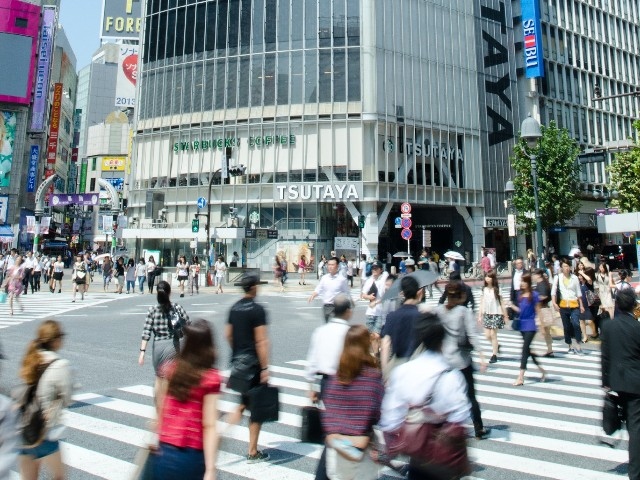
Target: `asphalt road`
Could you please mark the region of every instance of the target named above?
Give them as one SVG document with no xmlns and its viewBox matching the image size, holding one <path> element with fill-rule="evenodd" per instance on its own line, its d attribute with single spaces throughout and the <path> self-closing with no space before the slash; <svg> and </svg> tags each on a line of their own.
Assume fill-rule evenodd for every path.
<svg viewBox="0 0 640 480">
<path fill-rule="evenodd" d="M 70 467 L 69 478 L 78 480 L 101 478 L 121 480 L 130 476 L 137 448 L 146 441 L 144 432 L 152 412 L 151 390 L 153 373 L 150 361 L 141 368 L 137 363 L 141 330 L 148 307 L 155 303 L 155 296 L 104 293 L 93 287 L 84 302 L 69 303 L 71 293 L 53 294 L 47 292 L 25 297 L 26 314 L 17 314 L 10 325 L 0 330 L 0 342 L 7 359 L 2 364 L 0 378 L 3 388 L 15 384 L 20 359 L 41 318 L 49 315 L 61 321 L 67 334 L 62 354 L 74 365 L 77 385 L 76 403 L 69 409 L 63 452 Z M 624 434 L 616 449 L 600 445 L 599 415 L 601 398 L 599 388 L 599 353 L 597 344 L 586 344 L 590 351 L 585 357 L 567 356 L 560 340 L 555 342 L 556 359 L 543 359 L 549 371 L 549 381 L 541 385 L 532 365 L 525 387 L 511 387 L 517 373 L 521 341 L 516 332 L 503 330 L 501 359 L 484 374 L 477 376 L 478 393 L 486 425 L 494 428 L 489 441 L 470 440 L 471 454 L 477 465 L 472 478 L 503 480 L 564 479 L 610 480 L 626 478 L 627 444 Z M 263 287 L 258 299 L 267 309 L 270 322 L 272 381 L 281 388 L 281 414 L 279 422 L 265 425 L 260 445 L 273 457 L 269 464 L 248 465 L 243 461 L 248 436 L 246 424 L 228 431 L 222 444 L 219 461 L 220 479 L 284 479 L 311 480 L 321 451 L 318 446 L 298 442 L 301 405 L 306 405 L 304 380 L 301 376 L 311 331 L 323 323 L 320 301 L 308 305 L 306 299 L 312 288 L 293 285 L 283 295 L 271 286 Z M 219 368 L 226 370 L 230 351 L 221 335 L 229 308 L 241 295 L 238 289 L 230 287 L 225 294 L 217 295 L 207 288 L 199 295 L 180 298 L 174 292 L 173 299 L 184 306 L 192 318 L 205 318 L 214 324 L 220 356 Z M 226 392 L 220 406 L 222 411 L 229 411 L 237 401 L 237 395 Z M 364 306 L 361 302 L 356 308 L 355 321 L 364 322 Z M 392 478 L 394 474 L 385 470 L 380 478 Z"/>
</svg>

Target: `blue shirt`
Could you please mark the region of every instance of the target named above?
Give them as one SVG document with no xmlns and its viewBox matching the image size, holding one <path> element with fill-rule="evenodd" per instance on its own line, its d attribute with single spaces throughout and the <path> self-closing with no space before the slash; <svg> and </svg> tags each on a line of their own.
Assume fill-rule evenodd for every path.
<svg viewBox="0 0 640 480">
<path fill-rule="evenodd" d="M 524 297 L 519 294 L 518 302 L 518 306 L 520 310 L 520 323 L 521 321 L 520 331 L 536 331 L 537 329 L 535 321 L 536 313 L 536 306 L 539 302 L 539 296 L 537 292 L 533 291 L 530 297 Z"/>
</svg>

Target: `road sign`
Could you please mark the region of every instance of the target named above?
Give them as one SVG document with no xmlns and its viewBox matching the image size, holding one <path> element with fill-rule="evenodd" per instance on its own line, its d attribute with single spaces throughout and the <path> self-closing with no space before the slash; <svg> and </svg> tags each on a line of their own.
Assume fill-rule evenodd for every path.
<svg viewBox="0 0 640 480">
<path fill-rule="evenodd" d="M 411 218 L 412 216 L 412 214 L 410 213 L 403 213 L 402 215 L 401 213 L 401 218 Z"/>
<path fill-rule="evenodd" d="M 197 241 L 190 241 L 190 248 L 192 249 L 196 249 L 197 247 Z"/>
<path fill-rule="evenodd" d="M 586 153 L 578 155 L 578 160 L 580 164 L 599 163 L 606 162 L 606 152 L 589 152 L 591 153 Z"/>
<path fill-rule="evenodd" d="M 401 222 L 402 218 L 400 217 L 396 217 L 395 220 L 395 228 L 399 229 L 402 228 Z"/>
<path fill-rule="evenodd" d="M 401 222 L 401 225 L 403 229 L 407 229 L 411 228 L 412 224 L 412 222 L 410 218 L 403 218 Z"/>
<path fill-rule="evenodd" d="M 206 207 L 207 203 L 206 199 L 203 197 L 199 197 L 197 200 L 197 207 L 200 209 L 202 209 Z"/>
<path fill-rule="evenodd" d="M 402 203 L 401 208 L 400 207 L 402 213 L 410 213 L 412 209 L 410 204 L 406 202 L 404 203 Z"/>
<path fill-rule="evenodd" d="M 404 228 L 401 232 L 401 236 L 403 239 L 408 241 L 409 240 L 412 238 L 412 232 L 410 229 Z"/>
</svg>

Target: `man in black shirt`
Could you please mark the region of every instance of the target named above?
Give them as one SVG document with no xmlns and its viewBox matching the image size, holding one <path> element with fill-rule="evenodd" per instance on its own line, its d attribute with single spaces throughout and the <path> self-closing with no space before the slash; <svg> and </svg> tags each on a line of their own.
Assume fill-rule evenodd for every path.
<svg viewBox="0 0 640 480">
<path fill-rule="evenodd" d="M 459 271 L 452 271 L 449 278 L 451 282 L 458 281 L 462 286 L 466 296 L 464 303 L 462 305 L 475 311 L 475 300 L 472 293 L 472 289 L 462 281 Z M 438 302 L 440 305 L 444 304 L 447 300 L 447 291 L 445 288 Z"/>
<path fill-rule="evenodd" d="M 253 354 L 256 358 L 256 369 L 255 376 L 252 382 L 252 387 L 262 384 L 267 384 L 269 380 L 268 366 L 269 362 L 269 349 L 270 345 L 267 333 L 267 320 L 265 308 L 255 302 L 259 280 L 257 275 L 245 275 L 241 281 L 241 285 L 245 293 L 244 297 L 233 305 L 229 313 L 228 322 L 225 329 L 225 335 L 232 349 L 232 363 L 240 355 Z M 269 455 L 257 450 L 258 439 L 262 423 L 250 422 L 249 427 L 249 449 L 247 457 L 247 463 L 255 463 L 269 460 Z M 242 418 L 242 414 L 248 404 L 248 398 L 246 394 L 242 394 L 242 401 L 238 409 L 229 421 L 230 425 L 239 423 Z"/>
<path fill-rule="evenodd" d="M 401 290 L 404 296 L 405 300 L 401 307 L 387 315 L 386 321 L 381 332 L 382 341 L 381 352 L 381 365 L 386 378 L 394 367 L 409 360 L 416 347 L 414 330 L 416 321 L 421 315 L 417 307 L 423 297 L 423 291 L 414 277 L 404 276 L 401 280 Z"/>
</svg>

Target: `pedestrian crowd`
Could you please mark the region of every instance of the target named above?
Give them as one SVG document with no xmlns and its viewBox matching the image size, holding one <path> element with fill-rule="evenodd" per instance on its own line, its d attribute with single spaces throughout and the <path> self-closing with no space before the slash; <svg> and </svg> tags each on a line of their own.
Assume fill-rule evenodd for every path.
<svg viewBox="0 0 640 480">
<path fill-rule="evenodd" d="M 454 266 L 437 307 L 429 308 L 423 303 L 433 279 L 424 273 L 435 266 L 424 251 L 417 264 L 405 264 L 406 272 L 395 278 L 377 261 L 364 263 L 359 299 L 366 304 L 365 325 L 352 322 L 355 303 L 349 287 L 357 267 L 336 256 L 321 260 L 326 271 L 307 300 L 321 299 L 323 324 L 315 329 L 310 339 L 305 369 L 310 405 L 302 410 L 302 439 L 323 444 L 315 479 L 364 480 L 378 478 L 381 467 L 389 467 L 407 479 L 457 479 L 469 474 L 472 468 L 467 449 L 467 425 L 471 419 L 475 439 L 490 438 L 492 429 L 485 427 L 475 389 L 475 358 L 479 360 L 481 373 L 500 359 L 500 331 L 509 325 L 523 336 L 520 363 L 513 387 L 525 385 L 529 358 L 539 370 L 538 382 L 547 381 L 544 359 L 555 356 L 550 328 L 559 320 L 562 325 L 567 354 L 584 355 L 583 344 L 602 337 L 602 386 L 622 407 L 629 432 L 630 479 L 640 480 L 640 324 L 637 319 L 636 298 L 626 271 L 618 272 L 619 283 L 604 263 L 597 268 L 565 258 L 536 269 L 535 259 L 518 258 L 514 261 L 508 298 L 503 298 L 494 268 L 484 269 L 484 281 L 478 303 Z M 278 389 L 270 383 L 270 343 L 267 311 L 257 300 L 260 278 L 246 273 L 239 283 L 244 295 L 230 308 L 222 337 L 232 349 L 228 379 L 218 370 L 218 337 L 207 320 L 191 319 L 186 309 L 172 299 L 171 283 L 161 280 L 156 285 L 156 304 L 149 308 L 142 331 L 138 363 L 144 365 L 149 350 L 154 376 L 155 431 L 159 442 L 148 448 L 140 463 L 140 478 L 215 480 L 219 441 L 248 415 L 247 463 L 268 462 L 270 454 L 257 448 L 263 423 L 278 420 Z M 70 404 L 72 386 L 69 362 L 58 355 L 65 335 L 59 322 L 50 319 L 41 324 L 24 357 L 20 373 L 22 384 L 14 403 L 0 396 L 0 420 L 12 417 L 17 427 L 1 430 L 0 478 L 12 451 L 17 456 L 22 479 L 36 480 L 42 466 L 56 479 L 66 478 L 60 452 L 61 411 Z M 158 268 L 153 259 L 112 263 L 105 257 L 101 275 L 123 279 L 117 286 L 143 292 L 145 280 L 153 286 Z M 184 297 L 185 287 L 198 294 L 199 259 L 180 257 L 176 269 L 179 297 Z M 93 267 L 80 255 L 73 265 L 74 294 L 83 297 Z M 224 383 L 241 399 L 235 409 L 221 418 L 220 397 Z M 22 259 L 17 255 L 4 280 L 9 292 L 18 288 L 13 271 L 22 268 Z M 227 263 L 219 256 L 213 271 L 222 272 L 216 293 L 221 292 Z M 546 342 L 546 353 L 535 352 L 531 343 L 538 332 Z M 481 329 L 492 351 L 487 362 L 480 340 Z M 8 433 L 13 430 L 21 433 L 12 446 Z M 55 261 L 50 273 L 55 281 Z"/>
</svg>

